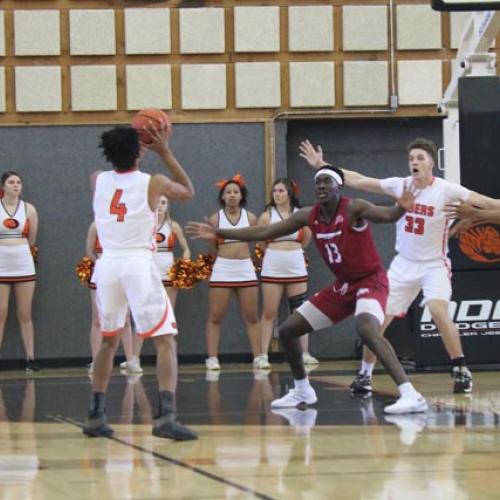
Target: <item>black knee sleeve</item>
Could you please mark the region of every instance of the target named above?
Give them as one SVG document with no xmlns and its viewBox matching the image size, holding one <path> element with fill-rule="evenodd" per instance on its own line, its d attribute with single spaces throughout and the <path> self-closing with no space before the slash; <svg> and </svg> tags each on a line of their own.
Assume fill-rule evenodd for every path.
<svg viewBox="0 0 500 500">
<path fill-rule="evenodd" d="M 304 293 L 292 296 L 288 298 L 290 312 L 292 312 L 302 305 L 307 299 L 307 292 L 304 292 Z"/>
</svg>

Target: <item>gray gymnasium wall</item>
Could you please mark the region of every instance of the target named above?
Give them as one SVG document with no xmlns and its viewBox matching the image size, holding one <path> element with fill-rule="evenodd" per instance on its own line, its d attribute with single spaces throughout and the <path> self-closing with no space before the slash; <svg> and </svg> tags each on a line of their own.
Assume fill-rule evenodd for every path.
<svg viewBox="0 0 500 500">
<path fill-rule="evenodd" d="M 36 205 L 40 220 L 38 243 L 40 250 L 39 278 L 35 295 L 34 308 L 37 356 L 42 359 L 82 358 L 89 356 L 88 334 L 90 323 L 90 306 L 88 290 L 79 284 L 74 274 L 74 266 L 85 251 L 85 234 L 92 217 L 89 175 L 96 169 L 106 167 L 97 148 L 98 134 L 108 127 L 97 126 L 9 127 L 0 129 L 1 170 L 17 170 L 24 178 L 24 198 Z M 441 127 L 439 119 L 407 120 L 353 120 L 276 122 L 277 175 L 281 176 L 287 173 L 299 181 L 304 204 L 314 202 L 311 173 L 297 155 L 299 141 L 306 137 L 322 146 L 328 159 L 372 175 L 405 175 L 406 169 L 404 145 L 412 138 L 423 134 L 441 143 Z M 264 205 L 264 126 L 260 124 L 180 124 L 175 126 L 172 149 L 192 176 L 197 194 L 193 202 L 172 204 L 173 217 L 182 224 L 191 219 L 199 220 L 216 210 L 217 191 L 214 181 L 240 172 L 248 181 L 250 210 L 258 214 Z M 205 350 L 204 329 L 207 312 L 207 287 L 204 282 L 192 290 L 179 293 L 177 312 L 181 333 L 178 339 L 180 354 L 203 354 Z M 312 354 L 331 357 L 349 357 L 354 355 L 354 338 L 351 322 L 347 321 L 335 329 L 334 337 L 322 331 L 311 340 Z M 234 300 L 222 330 L 221 353 L 246 353 L 250 350 Z M 22 358 L 23 352 L 12 299 L 1 356 L 5 359 Z M 311 292 L 330 282 L 330 276 L 313 247 L 308 250 L 311 260 Z M 393 227 L 376 227 L 375 236 L 387 264 L 393 254 Z M 143 162 L 143 169 L 150 173 L 163 171 L 162 165 L 150 152 Z M 190 241 L 193 256 L 206 251 L 205 244 Z M 144 354 L 152 353 L 151 346 L 145 345 Z M 281 316 L 286 314 L 283 306 Z"/>
<path fill-rule="evenodd" d="M 94 170 L 106 167 L 97 148 L 98 135 L 108 127 L 89 126 L 59 127 L 0 128 L 1 170 L 17 170 L 24 178 L 24 198 L 37 206 L 40 222 L 38 245 L 40 250 L 37 285 L 34 304 L 34 316 L 36 332 L 36 353 L 39 358 L 79 358 L 89 355 L 90 300 L 88 290 L 80 285 L 74 274 L 74 266 L 85 251 L 85 238 L 88 226 L 92 219 L 89 176 Z M 214 185 L 214 181 L 240 172 L 247 179 L 250 193 L 249 210 L 258 211 L 264 204 L 264 128 L 262 124 L 207 124 L 203 125 L 176 125 L 171 145 L 175 154 L 192 176 L 197 198 L 192 202 L 174 203 L 172 207 L 173 217 L 183 225 L 188 219 L 201 220 L 215 210 L 218 190 Z M 180 292 L 178 302 L 178 320 L 182 333 L 179 337 L 179 349 L 181 353 L 201 353 L 205 352 L 204 327 L 207 310 L 207 286 L 202 284 L 191 291 Z M 237 308 L 233 307 L 225 322 L 222 348 L 222 352 L 244 352 L 248 350 L 246 338 L 242 330 Z M 22 358 L 23 352 L 12 299 L 1 358 Z M 144 170 L 149 173 L 166 171 L 151 151 L 144 160 Z M 195 256 L 206 251 L 206 244 L 192 241 L 192 252 Z M 145 353 L 152 352 L 150 346 L 145 345 Z"/>
</svg>

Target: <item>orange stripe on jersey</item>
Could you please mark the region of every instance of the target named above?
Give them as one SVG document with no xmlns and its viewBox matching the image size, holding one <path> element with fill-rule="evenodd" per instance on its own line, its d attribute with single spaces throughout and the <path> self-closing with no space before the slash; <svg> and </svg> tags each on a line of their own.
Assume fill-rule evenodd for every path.
<svg viewBox="0 0 500 500">
<path fill-rule="evenodd" d="M 155 327 L 148 331 L 144 332 L 141 333 L 137 332 L 138 335 L 142 337 L 150 337 L 154 335 L 162 326 L 165 322 L 167 318 L 168 314 L 169 306 L 167 302 L 163 316 L 160 321 Z"/>
<path fill-rule="evenodd" d="M 302 242 L 304 238 L 304 228 L 300 228 L 298 231 L 297 240 L 298 242 Z"/>
<path fill-rule="evenodd" d="M 29 219 L 27 217 L 22 231 L 22 236 L 26 238 L 28 237 L 29 233 L 29 227 L 30 227 L 29 223 Z"/>
<path fill-rule="evenodd" d="M 102 247 L 101 245 L 98 237 L 96 237 L 94 248 L 97 255 L 97 253 L 102 253 Z"/>
<path fill-rule="evenodd" d="M 307 282 L 308 280 L 308 276 L 296 277 L 288 277 L 284 278 L 274 277 L 265 277 L 261 276 L 260 281 L 266 283 L 298 283 Z"/>
<path fill-rule="evenodd" d="M 12 277 L 0 277 L 0 283 L 6 284 L 15 283 L 20 283 L 25 282 L 36 281 L 37 278 L 36 275 L 28 275 L 30 276 Z"/>
<path fill-rule="evenodd" d="M 174 248 L 176 241 L 176 236 L 174 232 L 171 232 L 169 235 L 167 242 L 167 248 L 172 249 Z"/>
<path fill-rule="evenodd" d="M 102 330 L 100 334 L 104 337 L 113 337 L 117 335 L 122 331 L 123 327 L 122 327 L 112 331 L 106 331 Z"/>
<path fill-rule="evenodd" d="M 214 287 L 214 288 L 218 287 L 223 288 L 240 288 L 257 286 L 259 281 L 255 280 L 250 280 L 252 281 L 229 282 L 222 281 L 214 282 L 216 281 L 209 282 L 209 287 Z"/>
</svg>

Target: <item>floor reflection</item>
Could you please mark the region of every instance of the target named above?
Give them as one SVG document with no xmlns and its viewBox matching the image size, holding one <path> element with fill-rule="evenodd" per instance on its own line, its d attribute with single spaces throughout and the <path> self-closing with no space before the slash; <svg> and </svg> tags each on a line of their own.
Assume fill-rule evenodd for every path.
<svg viewBox="0 0 500 500">
<path fill-rule="evenodd" d="M 5 394 L 4 388 L 0 384 L 0 492 L 8 489 L 13 492 L 15 498 L 33 498 L 32 486 L 38 474 L 39 468 L 39 459 L 37 449 L 37 442 L 34 421 L 36 398 L 36 380 L 26 380 L 14 385 L 18 396 L 15 400 L 15 404 L 11 404 Z M 18 422 L 27 422 L 21 426 Z"/>
<path fill-rule="evenodd" d="M 431 410 L 425 414 L 403 415 L 383 415 L 383 407 L 394 398 L 388 391 L 365 398 L 352 398 L 335 370 L 321 368 L 310 375 L 320 400 L 313 409 L 271 409 L 270 402 L 287 391 L 292 382 L 288 372 L 252 371 L 235 368 L 215 375 L 197 370 L 181 370 L 178 393 L 181 419 L 201 433 L 199 442 L 177 443 L 152 437 L 150 425 L 156 408 L 156 382 L 152 372 L 142 376 L 113 376 L 109 389 L 108 412 L 116 432 L 116 439 L 84 439 L 78 426 L 86 414 L 90 380 L 78 373 L 64 375 L 60 372 L 32 379 L 9 377 L 0 380 L 0 499 L 35 498 L 75 498 L 74 487 L 79 486 L 78 498 L 126 499 L 145 498 L 344 498 L 376 499 L 411 498 L 467 499 L 487 497 L 500 489 L 500 444 L 499 423 L 500 391 L 490 389 L 498 383 L 494 373 L 476 375 L 476 388 L 472 395 L 452 395 L 439 390 L 443 381 L 429 373 L 425 383 L 432 385 Z"/>
</svg>

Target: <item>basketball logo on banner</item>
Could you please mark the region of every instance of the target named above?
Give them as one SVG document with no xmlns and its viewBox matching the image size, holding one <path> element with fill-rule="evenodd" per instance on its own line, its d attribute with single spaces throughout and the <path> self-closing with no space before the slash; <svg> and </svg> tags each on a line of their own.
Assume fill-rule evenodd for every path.
<svg viewBox="0 0 500 500">
<path fill-rule="evenodd" d="M 500 262 L 500 233 L 498 225 L 484 224 L 480 224 L 460 233 L 459 239 L 459 247 L 461 252 L 468 258 L 474 261 L 482 263 L 493 263 Z"/>
</svg>

